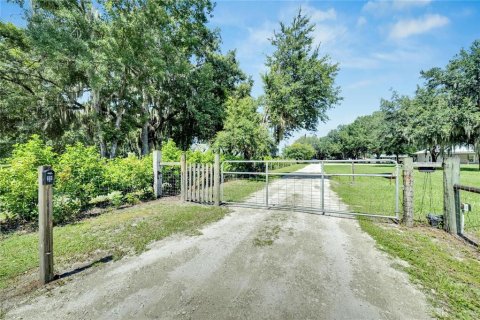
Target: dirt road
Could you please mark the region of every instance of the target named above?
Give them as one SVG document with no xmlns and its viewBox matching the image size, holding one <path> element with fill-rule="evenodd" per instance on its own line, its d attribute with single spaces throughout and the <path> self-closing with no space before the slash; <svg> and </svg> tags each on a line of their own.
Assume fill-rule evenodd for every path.
<svg viewBox="0 0 480 320">
<path fill-rule="evenodd" d="M 429 311 L 423 294 L 409 283 L 407 275 L 391 267 L 395 262 L 376 249 L 373 240 L 361 231 L 356 220 L 293 212 L 236 208 L 228 217 L 205 228 L 200 236 L 178 236 L 154 243 L 150 250 L 137 257 L 130 257 L 107 265 L 87 274 L 76 275 L 66 285 L 54 287 L 49 293 L 18 306 L 6 315 L 7 319 L 229 319 L 429 319 Z"/>
</svg>

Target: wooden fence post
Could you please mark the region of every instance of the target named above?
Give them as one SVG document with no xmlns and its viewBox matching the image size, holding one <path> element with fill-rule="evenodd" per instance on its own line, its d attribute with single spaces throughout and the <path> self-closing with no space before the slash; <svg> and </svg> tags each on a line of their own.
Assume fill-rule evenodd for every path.
<svg viewBox="0 0 480 320">
<path fill-rule="evenodd" d="M 181 186 L 180 184 L 181 192 L 181 201 L 185 202 L 187 198 L 186 196 L 187 192 L 187 181 L 186 162 L 186 157 L 184 151 L 181 156 Z"/>
<path fill-rule="evenodd" d="M 402 222 L 408 227 L 413 227 L 414 205 L 414 190 L 413 186 L 414 182 L 413 173 L 413 158 L 405 158 L 403 161 L 403 187 L 404 185 L 403 192 L 403 218 Z"/>
<path fill-rule="evenodd" d="M 156 199 L 161 197 L 162 195 L 162 169 L 161 164 L 162 158 L 161 151 L 157 150 L 153 150 L 153 165 L 154 183 L 153 187 L 154 191 L 154 196 Z"/>
<path fill-rule="evenodd" d="M 39 250 L 40 266 L 39 279 L 41 284 L 45 284 L 51 281 L 54 277 L 53 254 L 53 182 L 54 176 L 50 166 L 40 166 L 38 169 L 38 200 L 39 222 Z M 46 172 L 50 172 L 50 177 L 46 177 Z"/>
<path fill-rule="evenodd" d="M 219 207 L 221 201 L 220 196 L 220 173 L 221 175 L 220 168 L 220 156 L 219 154 L 215 154 L 214 169 L 214 204 Z"/>
<path fill-rule="evenodd" d="M 457 222 L 456 211 L 455 194 L 454 185 L 459 184 L 460 176 L 460 160 L 457 156 L 452 158 L 447 158 L 444 163 L 443 167 L 444 195 L 444 227 L 446 231 L 453 234 L 457 234 Z"/>
</svg>

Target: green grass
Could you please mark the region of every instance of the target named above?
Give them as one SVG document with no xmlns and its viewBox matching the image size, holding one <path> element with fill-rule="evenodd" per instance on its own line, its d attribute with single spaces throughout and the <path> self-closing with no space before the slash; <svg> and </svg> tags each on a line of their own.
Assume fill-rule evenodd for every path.
<svg viewBox="0 0 480 320">
<path fill-rule="evenodd" d="M 480 272 L 479 251 L 441 230 L 425 227 L 425 215 L 430 212 L 443 214 L 443 174 L 440 169 L 430 175 L 432 190 L 431 194 L 432 204 L 430 209 L 430 186 L 426 179 L 427 175 L 415 170 L 414 177 L 414 203 L 417 228 L 410 229 L 399 226 L 393 226 L 366 219 L 360 219 L 361 228 L 374 238 L 381 249 L 396 257 L 408 262 L 408 267 L 402 267 L 409 275 L 412 281 L 419 284 L 423 287 L 436 311 L 434 315 L 441 319 L 478 319 L 480 315 Z M 386 178 L 356 177 L 353 183 L 350 177 L 332 177 L 332 187 L 346 204 L 361 212 L 390 214 L 394 213 L 394 183 Z M 469 222 L 466 215 L 466 227 L 474 228 L 473 222 L 480 220 L 480 195 L 461 193 L 462 201 L 471 203 L 477 210 L 470 213 Z M 479 186 L 480 174 L 476 166 L 467 165 L 461 167 L 461 184 Z M 355 173 L 391 173 L 395 169 L 391 166 L 379 165 L 355 165 Z M 330 165 L 326 167 L 326 173 L 351 173 L 351 166 Z M 421 202 L 425 192 L 424 206 Z M 428 187 L 424 193 L 424 185 Z"/>
<path fill-rule="evenodd" d="M 54 257 L 56 270 L 67 270 L 74 263 L 91 261 L 95 257 L 111 255 L 116 259 L 124 255 L 142 252 L 150 242 L 164 238 L 174 233 L 183 232 L 195 232 L 200 227 L 208 223 L 221 219 L 228 210 L 220 207 L 179 204 L 173 203 L 150 202 L 126 209 L 112 211 L 96 217 L 87 219 L 77 223 L 54 228 Z M 14 233 L 0 236 L 0 289 L 4 289 L 14 285 L 16 278 L 24 273 L 33 272 L 38 266 L 38 233 Z"/>
<path fill-rule="evenodd" d="M 370 234 L 376 241 L 380 248 L 393 256 L 408 262 L 408 267 L 400 267 L 408 273 L 412 282 L 421 285 L 426 293 L 431 303 L 435 307 L 434 316 L 440 319 L 480 319 L 480 272 L 479 253 L 459 240 L 447 234 L 441 230 L 422 227 L 408 229 L 403 227 L 393 227 L 376 222 L 361 219 L 360 223 L 363 230 Z"/>
<path fill-rule="evenodd" d="M 245 199 L 253 193 L 259 191 L 265 187 L 265 176 L 254 176 L 251 178 L 242 178 L 240 179 L 227 181 L 223 186 L 223 192 L 224 196 L 223 201 L 230 202 L 239 202 Z M 308 164 L 295 164 L 284 167 L 268 171 L 271 173 L 285 173 L 294 172 L 303 168 Z M 269 176 L 269 182 L 282 177 L 273 175 L 274 176 Z M 235 175 L 233 178 L 237 178 Z"/>
<path fill-rule="evenodd" d="M 356 177 L 353 183 L 350 177 L 332 177 L 332 189 L 355 211 L 366 213 L 394 215 L 395 209 L 395 185 L 394 180 L 380 177 Z M 437 169 L 434 173 L 428 174 L 414 170 L 414 217 L 417 222 L 426 223 L 425 217 L 428 213 L 443 214 L 443 173 L 441 169 Z M 465 192 L 461 192 L 461 201 L 472 205 L 473 211 L 465 214 L 465 231 L 476 233 L 480 226 L 480 195 Z M 475 165 L 466 165 L 461 167 L 460 183 L 471 186 L 480 186 L 480 172 Z M 394 173 L 394 167 L 387 165 L 355 165 L 355 173 Z M 352 167 L 344 165 L 329 165 L 324 168 L 327 173 L 350 173 Z M 402 188 L 403 182 L 400 177 L 400 211 L 403 200 Z"/>
</svg>

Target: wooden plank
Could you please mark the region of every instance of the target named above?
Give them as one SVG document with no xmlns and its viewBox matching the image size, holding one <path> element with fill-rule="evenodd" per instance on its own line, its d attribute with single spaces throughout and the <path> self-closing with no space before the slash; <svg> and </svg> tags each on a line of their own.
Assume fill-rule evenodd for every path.
<svg viewBox="0 0 480 320">
<path fill-rule="evenodd" d="M 192 201 L 192 164 L 188 164 L 188 169 L 189 183 L 188 181 L 189 186 L 188 189 L 189 187 L 188 193 L 189 201 Z"/>
<path fill-rule="evenodd" d="M 196 163 L 192 164 L 192 171 L 193 175 L 192 186 L 192 201 L 195 202 L 197 201 L 196 194 L 196 176 L 197 178 L 196 171 Z"/>
<path fill-rule="evenodd" d="M 203 169 L 204 165 L 202 162 L 200 165 L 200 182 L 199 180 L 200 188 L 200 203 L 204 202 L 203 201 L 203 191 L 205 188 L 203 187 L 203 183 L 205 180 L 205 171 Z"/>
<path fill-rule="evenodd" d="M 213 166 L 214 165 L 210 164 L 210 203 L 213 203 L 214 199 L 213 192 L 214 194 L 214 189 L 213 187 L 214 183 L 213 170 Z"/>
<path fill-rule="evenodd" d="M 182 153 L 181 158 L 181 181 L 180 185 L 181 191 L 181 201 L 185 202 L 186 200 L 186 179 L 187 181 L 186 172 L 186 160 L 185 153 Z"/>
<path fill-rule="evenodd" d="M 165 166 L 181 166 L 181 161 L 179 162 L 160 162 L 160 165 Z"/>
<path fill-rule="evenodd" d="M 196 201 L 199 202 L 200 202 L 200 164 L 196 164 L 196 173 L 197 177 L 196 182 Z"/>
<path fill-rule="evenodd" d="M 208 178 L 207 171 L 207 166 L 206 164 L 202 164 L 202 170 L 204 174 L 204 177 L 202 181 L 203 185 L 203 202 L 208 202 L 207 197 L 207 182 Z"/>
<path fill-rule="evenodd" d="M 53 280 L 54 276 L 53 253 L 53 185 L 43 185 L 43 172 L 52 168 L 49 166 L 40 166 L 38 169 L 38 199 L 39 221 L 39 257 L 40 261 L 39 279 L 41 284 L 45 284 Z"/>
<path fill-rule="evenodd" d="M 218 206 L 220 205 L 220 159 L 220 155 L 219 154 L 215 154 L 214 171 L 214 181 L 215 205 Z"/>
</svg>

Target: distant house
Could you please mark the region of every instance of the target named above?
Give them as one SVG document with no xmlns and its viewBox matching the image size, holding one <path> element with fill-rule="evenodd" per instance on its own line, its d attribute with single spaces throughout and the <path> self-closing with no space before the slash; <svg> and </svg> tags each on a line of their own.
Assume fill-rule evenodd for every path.
<svg viewBox="0 0 480 320">
<path fill-rule="evenodd" d="M 473 147 L 469 146 L 454 146 L 449 154 L 453 156 L 458 156 L 462 164 L 468 164 L 470 163 L 472 164 L 480 162 L 478 156 Z M 431 162 L 432 159 L 429 151 L 427 149 L 418 151 L 414 155 L 414 161 L 419 162 Z M 443 158 L 440 154 L 437 158 L 437 162 L 443 162 Z"/>
</svg>

